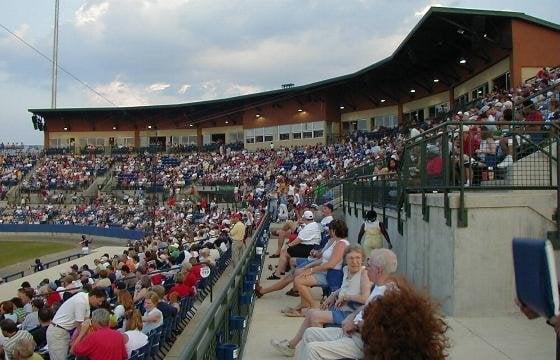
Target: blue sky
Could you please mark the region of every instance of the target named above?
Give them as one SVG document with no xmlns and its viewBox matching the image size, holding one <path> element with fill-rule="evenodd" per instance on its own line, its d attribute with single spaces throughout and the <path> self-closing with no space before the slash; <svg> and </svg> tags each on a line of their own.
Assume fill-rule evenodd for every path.
<svg viewBox="0 0 560 360">
<path fill-rule="evenodd" d="M 299 85 L 353 72 L 389 55 L 418 21 L 430 5 L 519 11 L 560 24 L 559 0 L 519 1 L 439 0 L 435 1 L 399 0 L 393 1 L 363 0 L 60 0 L 59 64 L 119 106 L 176 103 L 219 98 L 279 88 L 281 84 L 289 82 Z M 50 64 L 0 28 L 0 141 L 42 144 L 42 133 L 33 130 L 27 108 L 50 107 Z M 0 22 L 47 55 L 51 56 L 54 0 L 0 0 Z M 111 106 L 107 102 L 59 71 L 58 107 Z"/>
</svg>

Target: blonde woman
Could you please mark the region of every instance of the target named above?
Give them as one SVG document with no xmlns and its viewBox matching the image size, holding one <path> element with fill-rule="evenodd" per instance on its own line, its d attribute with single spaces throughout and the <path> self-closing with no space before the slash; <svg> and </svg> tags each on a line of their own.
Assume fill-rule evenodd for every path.
<svg viewBox="0 0 560 360">
<path fill-rule="evenodd" d="M 346 248 L 344 258 L 346 265 L 343 269 L 343 281 L 340 289 L 330 295 L 322 305 L 320 309 L 312 309 L 307 312 L 304 320 L 297 333 L 291 340 L 271 341 L 273 347 L 286 356 L 294 356 L 295 348 L 300 341 L 306 329 L 310 327 L 321 327 L 325 324 L 332 324 L 341 325 L 343 320 L 360 305 L 365 303 L 370 293 L 371 286 L 371 282 L 368 277 L 366 269 L 363 265 L 365 261 L 365 255 L 361 246 L 357 245 L 351 245 Z"/>
<path fill-rule="evenodd" d="M 148 336 L 142 332 L 143 326 L 142 316 L 138 310 L 129 310 L 126 315 L 126 330 L 123 335 L 126 348 L 129 358 L 134 350 L 140 349 L 148 343 Z"/>
</svg>

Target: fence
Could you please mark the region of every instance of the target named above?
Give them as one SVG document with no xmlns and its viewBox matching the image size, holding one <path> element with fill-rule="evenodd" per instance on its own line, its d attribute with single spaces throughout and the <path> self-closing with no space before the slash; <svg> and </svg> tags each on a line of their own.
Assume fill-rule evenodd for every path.
<svg viewBox="0 0 560 360">
<path fill-rule="evenodd" d="M 270 222 L 268 213 L 255 233 L 250 244 L 235 268 L 231 277 L 227 282 L 222 292 L 215 297 L 207 312 L 201 320 L 190 340 L 183 349 L 178 358 L 190 360 L 195 359 L 217 359 L 217 351 L 227 346 L 231 348 L 234 353 L 239 355 L 232 358 L 241 359 L 248 332 L 248 326 L 254 306 L 254 284 L 260 275 L 264 259 L 264 253 L 263 249 L 268 239 L 268 230 Z"/>
<path fill-rule="evenodd" d="M 50 261 L 43 264 L 46 269 L 47 269 L 52 265 L 54 264 L 59 265 L 63 263 L 67 262 L 73 259 L 77 259 L 82 257 L 86 255 L 82 253 L 77 253 L 71 255 Z M 5 282 L 9 282 L 11 279 L 22 278 L 25 276 L 25 271 L 20 271 L 18 272 L 4 276 L 2 278 Z"/>
<path fill-rule="evenodd" d="M 0 224 L 0 233 L 5 232 L 44 233 L 84 234 L 95 236 L 118 238 L 136 240 L 142 239 L 144 236 L 144 232 L 139 230 L 129 230 L 118 227 L 105 228 L 92 226 L 69 225 L 55 224 Z"/>
</svg>

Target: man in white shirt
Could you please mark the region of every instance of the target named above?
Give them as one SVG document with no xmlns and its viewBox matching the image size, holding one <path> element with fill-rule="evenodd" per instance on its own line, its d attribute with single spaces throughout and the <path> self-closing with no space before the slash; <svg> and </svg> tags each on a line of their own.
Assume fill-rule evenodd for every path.
<svg viewBox="0 0 560 360">
<path fill-rule="evenodd" d="M 389 280 L 389 276 L 395 272 L 397 268 L 397 259 L 395 254 L 389 249 L 376 249 L 372 251 L 367 264 L 367 270 L 369 278 L 375 286 L 365 304 L 347 317 L 342 323 L 342 328 L 326 328 L 312 327 L 307 329 L 304 334 L 302 340 L 298 346 L 296 357 L 297 360 L 312 360 L 342 358 L 362 359 L 364 355 L 363 350 L 363 343 L 361 338 L 360 331 L 363 321 L 363 311 L 370 301 L 375 301 L 376 298 L 382 296 L 388 289 L 397 286 Z"/>
<path fill-rule="evenodd" d="M 321 227 L 319 223 L 315 222 L 313 212 L 308 210 L 304 212 L 303 217 L 304 226 L 298 234 L 297 238 L 293 241 L 287 244 L 287 253 L 292 257 L 300 257 L 304 258 L 310 255 L 308 254 L 315 246 L 320 244 L 321 238 Z"/>
<path fill-rule="evenodd" d="M 304 212 L 302 219 L 303 221 L 303 226 L 299 231 L 297 237 L 291 242 L 287 243 L 286 248 L 281 250 L 277 268 L 270 277 L 266 278 L 269 280 L 276 280 L 280 279 L 280 275 L 285 272 L 291 258 L 307 258 L 315 246 L 320 244 L 321 238 L 321 225 L 314 221 L 314 213 L 308 210 Z"/>
<path fill-rule="evenodd" d="M 46 333 L 48 349 L 49 349 L 50 359 L 55 360 L 66 360 L 70 344 L 71 333 L 77 328 L 79 329 L 83 321 L 90 317 L 91 307 L 97 307 L 105 300 L 106 294 L 104 290 L 99 288 L 95 288 L 89 293 L 81 292 L 74 295 L 62 304 L 56 313 Z"/>
</svg>

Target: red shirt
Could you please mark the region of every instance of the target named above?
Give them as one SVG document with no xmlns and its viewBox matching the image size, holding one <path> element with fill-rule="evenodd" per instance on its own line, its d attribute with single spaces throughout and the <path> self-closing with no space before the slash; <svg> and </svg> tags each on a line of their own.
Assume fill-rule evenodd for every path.
<svg viewBox="0 0 560 360">
<path fill-rule="evenodd" d="M 426 167 L 427 165 L 427 172 L 429 176 L 436 176 L 441 175 L 443 166 L 443 160 L 441 156 L 436 156 L 427 161 Z"/>
<path fill-rule="evenodd" d="M 472 157 L 473 155 L 480 146 L 480 141 L 477 137 L 476 135 L 471 132 L 470 132 L 466 135 L 466 137 L 464 133 L 463 144 L 463 153 L 467 155 Z"/>
<path fill-rule="evenodd" d="M 538 111 L 531 111 L 526 117 L 526 121 L 543 121 L 543 117 L 541 113 Z"/>
<path fill-rule="evenodd" d="M 181 284 L 176 284 L 169 290 L 169 294 L 173 293 L 173 292 L 177 293 L 178 296 L 182 298 L 188 296 L 190 296 L 194 295 L 193 287 L 192 286 L 188 286 L 183 283 L 179 283 Z"/>
<path fill-rule="evenodd" d="M 51 292 L 47 297 L 47 304 L 50 308 L 53 304 L 60 302 L 62 300 L 59 292 Z"/>
<path fill-rule="evenodd" d="M 166 278 L 165 276 L 160 273 L 158 273 L 150 277 L 152 285 L 161 285 L 162 283 Z"/>
<path fill-rule="evenodd" d="M 86 335 L 74 348 L 74 354 L 77 356 L 87 357 L 91 360 L 124 360 L 128 358 L 123 336 L 120 332 L 107 328 L 99 328 Z"/>
</svg>

